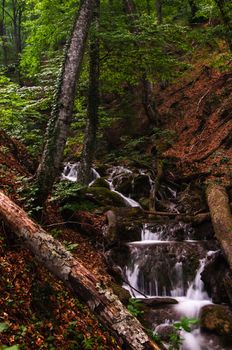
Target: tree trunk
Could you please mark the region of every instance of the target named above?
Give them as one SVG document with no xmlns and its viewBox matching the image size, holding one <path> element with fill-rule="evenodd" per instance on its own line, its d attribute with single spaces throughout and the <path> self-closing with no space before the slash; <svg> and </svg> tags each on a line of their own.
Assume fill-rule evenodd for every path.
<svg viewBox="0 0 232 350">
<path fill-rule="evenodd" d="M 206 192 L 207 200 L 210 211 L 212 221 L 216 237 L 220 244 L 223 250 L 230 267 L 232 270 L 232 217 L 229 204 L 229 200 L 225 188 L 217 184 L 210 184 L 207 188 Z"/>
<path fill-rule="evenodd" d="M 40 164 L 37 171 L 35 184 L 38 189 L 36 201 L 38 205 L 43 204 L 46 200 L 52 189 L 56 177 L 60 174 L 64 148 L 67 140 L 68 130 L 71 120 L 76 89 L 77 81 L 80 75 L 81 65 L 85 47 L 88 32 L 96 0 L 85 0 L 81 7 L 74 26 L 70 42 L 68 46 L 57 89 L 57 92 L 54 103 L 51 117 L 48 125 L 46 137 L 46 143 Z"/>
<path fill-rule="evenodd" d="M 226 40 L 228 44 L 230 50 L 232 53 L 232 17 L 230 17 L 230 14 L 232 10 L 231 0 L 215 0 L 215 2 L 220 12 L 221 18 L 224 23 L 227 34 L 226 32 Z"/>
<path fill-rule="evenodd" d="M 94 158 L 96 145 L 96 136 L 98 124 L 98 117 L 99 95 L 99 41 L 96 35 L 94 35 L 90 43 L 89 84 L 88 98 L 87 119 L 87 124 L 83 149 L 81 157 L 80 168 L 80 174 L 77 180 L 85 185 L 88 185 L 91 180 L 91 171 L 92 163 Z M 95 19 L 95 30 L 97 30 L 99 19 L 99 7 L 100 5 L 99 0 L 97 0 L 96 10 L 94 15 Z"/>
<path fill-rule="evenodd" d="M 0 35 L 2 38 L 3 57 L 3 62 L 6 67 L 8 62 L 7 47 L 6 33 L 5 22 L 5 0 L 2 0 L 1 6 L 2 8 L 2 16 L 0 26 Z"/>
<path fill-rule="evenodd" d="M 156 124 L 157 122 L 157 111 L 155 107 L 155 103 L 153 98 L 152 95 L 153 94 L 151 82 L 148 80 L 147 75 L 145 69 L 142 68 L 142 76 L 140 82 L 142 90 L 142 102 L 144 109 L 146 115 L 151 124 Z M 123 0 L 124 10 L 125 14 L 126 14 L 130 17 L 128 22 L 131 28 L 130 31 L 136 35 L 138 34 L 138 30 L 137 29 L 134 25 L 134 23 L 138 18 L 136 7 L 134 0 Z M 139 43 L 136 45 L 139 46 Z"/>
<path fill-rule="evenodd" d="M 35 256 L 35 258 L 45 266 L 68 286 L 77 296 L 83 300 L 96 315 L 112 332 L 124 349 L 137 350 L 148 350 L 150 349 L 159 350 L 159 347 L 151 341 L 144 331 L 143 328 L 137 319 L 133 317 L 121 303 L 111 290 L 107 288 L 77 260 L 73 257 L 71 253 L 66 251 L 62 244 L 49 235 L 38 225 L 33 222 L 22 209 L 12 202 L 7 196 L 0 192 L 0 216 L 31 251 Z"/>
<path fill-rule="evenodd" d="M 151 13 L 151 7 L 150 0 L 146 0 L 146 2 L 147 14 L 150 15 Z"/>
<path fill-rule="evenodd" d="M 157 22 L 159 25 L 162 24 L 163 19 L 162 6 L 162 1 L 164 0 L 155 0 L 155 5 L 157 18 Z"/>
<path fill-rule="evenodd" d="M 188 0 L 189 5 L 191 12 L 191 18 L 190 22 L 193 23 L 194 23 L 197 11 L 198 11 L 197 4 L 196 6 L 195 0 Z"/>
</svg>

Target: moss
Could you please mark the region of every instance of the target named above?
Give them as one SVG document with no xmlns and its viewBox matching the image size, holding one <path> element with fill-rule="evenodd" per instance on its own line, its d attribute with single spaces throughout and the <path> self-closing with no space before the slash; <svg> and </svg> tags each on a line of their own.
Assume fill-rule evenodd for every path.
<svg viewBox="0 0 232 350">
<path fill-rule="evenodd" d="M 114 192 L 113 192 L 108 189 L 104 187 L 89 187 L 86 192 L 87 196 L 100 205 L 106 206 L 110 205 L 118 207 L 124 207 L 126 206 L 124 201 L 122 197 L 118 194 Z"/>
<path fill-rule="evenodd" d="M 123 288 L 119 285 L 113 282 L 110 285 L 110 286 L 115 294 L 117 295 L 119 299 L 124 305 L 128 305 L 129 301 L 130 297 L 131 298 L 130 294 L 127 290 Z"/>
<path fill-rule="evenodd" d="M 110 189 L 110 185 L 109 184 L 106 180 L 102 178 L 98 178 L 98 180 L 97 178 L 91 186 L 92 187 L 101 187 L 105 188 Z"/>
<path fill-rule="evenodd" d="M 226 335 L 224 336 L 231 335 L 232 333 L 232 315 L 231 311 L 228 306 L 220 305 L 210 305 L 203 308 L 201 318 L 201 326 L 206 329 L 210 331 L 213 331 L 220 335 Z"/>
</svg>

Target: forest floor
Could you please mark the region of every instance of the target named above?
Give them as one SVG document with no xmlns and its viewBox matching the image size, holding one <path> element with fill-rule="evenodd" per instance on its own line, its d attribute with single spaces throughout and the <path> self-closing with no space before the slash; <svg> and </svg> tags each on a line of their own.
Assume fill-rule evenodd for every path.
<svg viewBox="0 0 232 350">
<path fill-rule="evenodd" d="M 56 279 L 34 260 L 33 256 L 25 249 L 1 222 L 0 233 L 0 327 L 7 327 L 0 335 L 0 345 L 7 345 L 20 344 L 20 349 L 30 350 L 35 349 L 113 349 L 121 349 L 112 337 L 81 302 L 74 298 L 61 282 Z M 201 65 L 165 89 L 157 89 L 155 97 L 158 102 L 158 110 L 162 129 L 168 129 L 175 132 L 175 136 L 169 148 L 161 156 L 173 164 L 177 170 L 175 177 L 185 178 L 200 177 L 208 181 L 215 180 L 224 184 L 230 188 L 232 177 L 232 72 L 221 73 L 205 65 Z M 82 263 L 102 280 L 110 284 L 111 278 L 108 273 L 103 254 L 91 243 L 91 239 L 82 233 L 89 229 L 95 234 L 99 233 L 105 220 L 104 216 L 81 212 L 79 230 L 73 229 L 60 224 L 63 220 L 60 216 L 56 207 L 50 204 L 42 223 L 43 227 L 55 237 L 63 242 Z M 22 184 L 22 178 L 30 176 L 33 171 L 33 165 L 24 146 L 16 140 L 11 140 L 1 131 L 0 136 L 0 187 L 13 201 L 22 206 L 20 191 Z"/>
<path fill-rule="evenodd" d="M 230 187 L 232 180 L 232 75 L 231 71 L 232 67 L 231 61 L 226 72 L 220 72 L 206 65 L 196 67 L 192 72 L 187 74 L 177 82 L 164 90 L 157 93 L 156 98 L 159 102 L 158 110 L 160 119 L 162 122 L 162 127 L 173 130 L 176 136 L 171 146 L 162 156 L 173 160 L 178 171 L 180 177 L 194 177 L 194 175 L 205 179 L 208 181 L 216 181 Z"/>
<path fill-rule="evenodd" d="M 92 314 L 90 310 L 75 297 L 70 292 L 63 284 L 37 262 L 26 248 L 22 246 L 5 225 L 1 221 L 0 234 L 0 348 L 4 345 L 20 344 L 20 350 L 45 349 L 70 349 L 91 349 L 95 350 L 106 349 L 120 349 L 114 339 Z M 102 281 L 106 282 L 110 281 L 110 277 L 107 273 L 103 255 L 94 248 L 89 239 L 79 232 L 60 224 L 63 220 L 55 206 L 48 206 L 42 225 L 45 230 L 61 241 L 75 257 Z M 0 189 L 19 205 L 24 206 L 20 197 L 20 191 L 22 184 L 22 178 L 31 175 L 27 168 L 33 166 L 28 161 L 28 155 L 24 146 L 16 140 L 11 140 L 1 131 L 0 138 Z M 95 233 L 99 230 L 105 217 L 93 217 L 87 213 L 80 213 L 80 219 L 90 228 L 92 227 Z"/>
</svg>

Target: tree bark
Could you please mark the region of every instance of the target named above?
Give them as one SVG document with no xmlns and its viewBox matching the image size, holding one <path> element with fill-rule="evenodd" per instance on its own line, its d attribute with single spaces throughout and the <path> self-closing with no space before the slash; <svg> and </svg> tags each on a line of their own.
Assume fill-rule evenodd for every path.
<svg viewBox="0 0 232 350">
<path fill-rule="evenodd" d="M 146 115 L 151 124 L 156 125 L 157 123 L 157 111 L 155 106 L 155 102 L 152 96 L 153 95 L 152 86 L 151 82 L 148 80 L 146 71 L 142 67 L 142 76 L 140 80 L 141 87 L 142 89 L 142 102 L 144 109 Z M 138 20 L 138 16 L 135 3 L 134 0 L 123 0 L 123 5 L 125 14 L 129 17 L 128 23 L 129 23 L 131 32 L 136 35 L 138 34 L 138 30 L 135 26 L 135 21 Z M 135 45 L 139 47 L 139 42 Z"/>
<path fill-rule="evenodd" d="M 99 95 L 99 41 L 96 35 L 93 35 L 90 42 L 90 46 L 89 81 L 88 102 L 87 115 L 87 125 L 85 134 L 85 138 L 82 152 L 80 166 L 80 174 L 78 174 L 78 181 L 84 184 L 84 185 L 88 185 L 91 180 L 91 169 L 93 160 L 95 155 L 96 141 L 96 137 L 98 125 L 98 117 Z M 100 5 L 99 0 L 97 2 L 94 17 L 94 22 L 95 30 L 97 30 L 99 22 L 99 10 Z"/>
<path fill-rule="evenodd" d="M 195 0 L 188 0 L 189 5 L 191 12 L 191 18 L 190 22 L 193 23 L 194 23 L 195 19 L 198 9 L 197 4 L 196 6 Z"/>
<path fill-rule="evenodd" d="M 229 200 L 225 188 L 219 185 L 214 183 L 215 184 L 210 184 L 207 188 L 206 192 L 207 200 L 210 211 L 212 221 L 216 237 L 220 244 L 223 250 L 230 267 L 232 270 L 232 217 L 229 204 Z"/>
<path fill-rule="evenodd" d="M 4 57 L 3 62 L 6 67 L 8 62 L 7 47 L 6 33 L 5 22 L 5 0 L 2 0 L 1 5 L 2 9 L 2 13 L 0 25 L 0 35 L 2 38 L 3 56 Z"/>
<path fill-rule="evenodd" d="M 162 4 L 163 0 L 155 0 L 155 5 L 157 18 L 157 22 L 159 25 L 162 24 L 163 19 Z"/>
<path fill-rule="evenodd" d="M 124 349 L 137 350 L 159 350 L 160 348 L 150 340 L 137 319 L 132 316 L 113 293 L 113 292 L 96 279 L 96 277 L 90 272 L 77 260 L 73 257 L 71 253 L 66 251 L 62 244 L 49 235 L 38 225 L 32 221 L 22 209 L 10 200 L 7 196 L 0 192 L 0 216 L 30 250 L 34 254 L 36 259 L 65 283 L 67 287 L 71 289 L 73 293 L 83 300 L 96 315 L 109 329 L 114 335 Z"/>
<path fill-rule="evenodd" d="M 82 60 L 85 48 L 85 45 L 90 24 L 96 0 L 84 0 L 76 20 L 74 26 L 70 42 L 68 46 L 57 89 L 57 92 L 54 103 L 51 117 L 48 125 L 46 137 L 46 142 L 41 161 L 37 171 L 35 184 L 38 190 L 36 201 L 38 205 L 42 205 L 46 200 L 52 189 L 55 179 L 60 173 L 64 149 L 67 139 L 69 126 L 71 121 L 75 96 L 77 81 L 80 74 Z"/>
</svg>

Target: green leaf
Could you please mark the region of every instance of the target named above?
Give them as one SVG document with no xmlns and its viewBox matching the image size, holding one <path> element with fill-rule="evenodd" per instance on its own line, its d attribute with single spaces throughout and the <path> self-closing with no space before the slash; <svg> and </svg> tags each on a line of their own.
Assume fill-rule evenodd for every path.
<svg viewBox="0 0 232 350">
<path fill-rule="evenodd" d="M 9 327 L 9 325 L 8 324 L 4 322 L 5 323 L 0 323 L 0 333 L 6 331 Z"/>
</svg>

